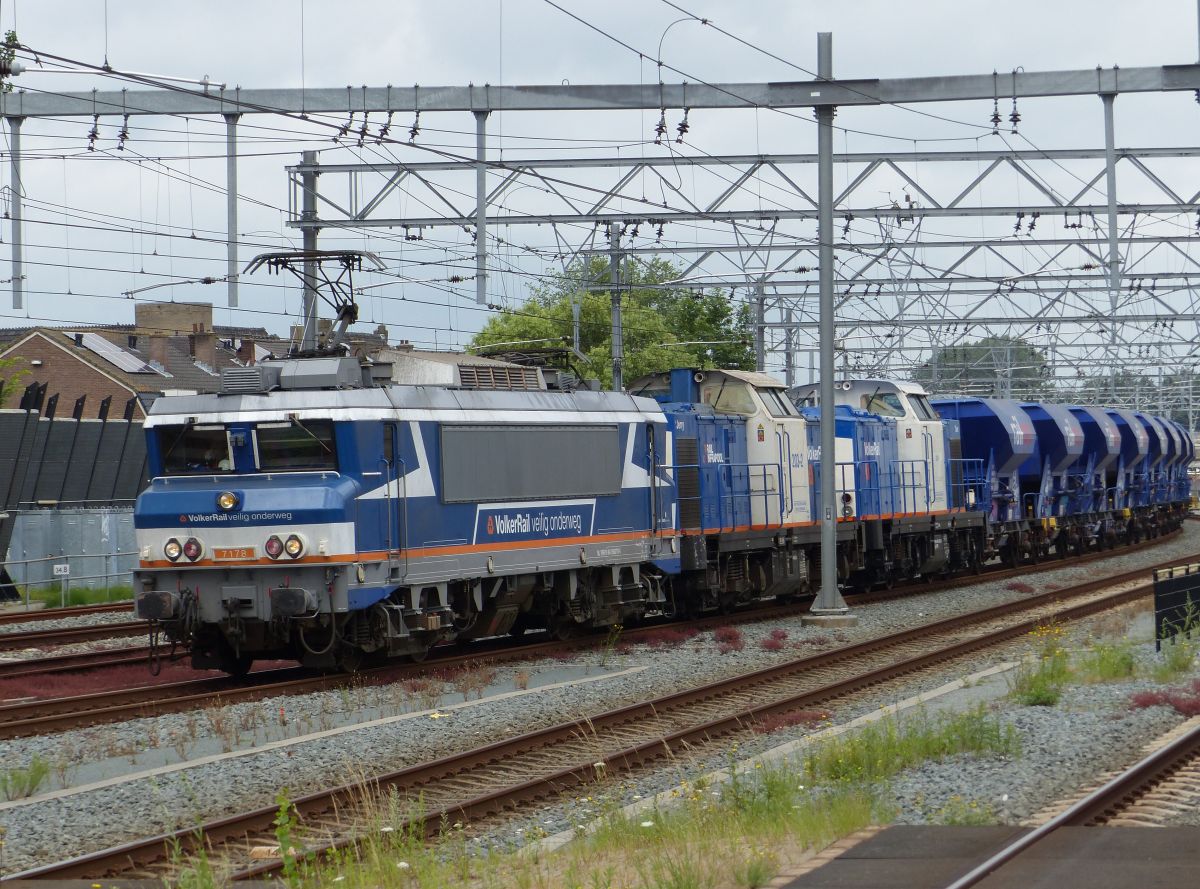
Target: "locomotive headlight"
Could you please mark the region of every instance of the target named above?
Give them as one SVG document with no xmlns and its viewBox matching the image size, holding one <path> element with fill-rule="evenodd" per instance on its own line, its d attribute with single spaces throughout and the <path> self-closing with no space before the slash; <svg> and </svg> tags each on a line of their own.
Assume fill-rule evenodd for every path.
<svg viewBox="0 0 1200 889">
<path fill-rule="evenodd" d="M 171 538 L 164 544 L 163 551 L 167 559 L 173 562 L 178 560 L 181 556 L 183 552 L 182 546 L 177 539 Z"/>
<path fill-rule="evenodd" d="M 264 546 L 265 551 L 270 558 L 275 559 L 279 558 L 282 554 L 284 548 L 283 543 L 278 536 L 272 535 L 266 542 Z"/>
<path fill-rule="evenodd" d="M 227 491 L 220 493 L 217 497 L 217 505 L 223 511 L 228 511 L 232 510 L 238 505 L 239 499 L 235 493 Z"/>
<path fill-rule="evenodd" d="M 182 550 L 184 555 L 191 561 L 196 561 L 203 555 L 203 547 L 199 540 L 193 537 L 188 539 L 183 545 Z"/>
<path fill-rule="evenodd" d="M 300 557 L 304 551 L 304 544 L 301 538 L 294 534 L 288 537 L 284 544 L 284 549 L 288 556 L 294 559 Z"/>
</svg>

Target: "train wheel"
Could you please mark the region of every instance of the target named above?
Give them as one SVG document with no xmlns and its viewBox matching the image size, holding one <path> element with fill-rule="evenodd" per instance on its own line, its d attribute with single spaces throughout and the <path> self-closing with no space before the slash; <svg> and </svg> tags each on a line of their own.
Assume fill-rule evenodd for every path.
<svg viewBox="0 0 1200 889">
<path fill-rule="evenodd" d="M 243 678 L 249 673 L 254 660 L 252 656 L 244 653 L 235 655 L 231 650 L 223 656 L 220 669 L 235 678 Z"/>
<path fill-rule="evenodd" d="M 349 646 L 344 646 L 339 653 L 337 659 L 337 665 L 340 670 L 349 673 L 355 673 L 360 671 L 364 665 L 365 655 L 360 649 Z"/>
<path fill-rule="evenodd" d="M 566 641 L 575 637 L 578 632 L 578 626 L 568 613 L 563 612 L 552 617 L 549 622 L 547 630 L 552 639 L 559 641 Z"/>
<path fill-rule="evenodd" d="M 427 659 L 430 649 L 429 645 L 410 652 L 407 655 L 408 659 L 415 663 L 422 663 Z"/>
<path fill-rule="evenodd" d="M 1019 550 L 1011 543 L 1007 543 L 1001 547 L 1001 560 L 1003 564 L 1011 568 L 1016 568 L 1019 564 Z"/>
</svg>

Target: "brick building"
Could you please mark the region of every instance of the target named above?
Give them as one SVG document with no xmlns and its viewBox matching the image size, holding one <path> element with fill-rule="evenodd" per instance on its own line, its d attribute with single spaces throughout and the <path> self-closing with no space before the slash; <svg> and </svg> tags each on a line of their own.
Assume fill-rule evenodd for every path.
<svg viewBox="0 0 1200 889">
<path fill-rule="evenodd" d="M 217 391 L 222 368 L 250 364 L 268 355 L 286 353 L 287 343 L 261 329 L 214 327 L 211 303 L 145 303 L 136 305 L 133 325 L 62 327 L 33 327 L 0 331 L 0 358 L 15 360 L 4 384 L 4 407 L 17 407 L 20 394 L 34 383 L 41 388 L 43 406 L 57 394 L 56 414 L 98 417 L 107 398 L 109 414 L 120 417 L 129 405 L 133 418 L 144 418 L 146 405 L 161 393 Z"/>
</svg>

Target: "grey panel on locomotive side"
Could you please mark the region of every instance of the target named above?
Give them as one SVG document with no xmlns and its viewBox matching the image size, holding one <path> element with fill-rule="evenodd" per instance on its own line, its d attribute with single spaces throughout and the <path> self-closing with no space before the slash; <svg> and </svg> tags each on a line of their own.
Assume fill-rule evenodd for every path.
<svg viewBox="0 0 1200 889">
<path fill-rule="evenodd" d="M 75 442 L 66 471 L 66 477 L 60 500 L 64 502 L 79 502 L 87 499 L 90 482 L 95 475 L 97 450 L 103 425 L 99 420 L 79 420 Z"/>
<path fill-rule="evenodd" d="M 466 425 L 444 424 L 441 429 L 442 490 L 444 502 L 482 502 L 591 496 L 617 494 L 621 489 L 622 459 L 617 425 L 579 426 L 527 426 L 478 424 Z"/>
</svg>

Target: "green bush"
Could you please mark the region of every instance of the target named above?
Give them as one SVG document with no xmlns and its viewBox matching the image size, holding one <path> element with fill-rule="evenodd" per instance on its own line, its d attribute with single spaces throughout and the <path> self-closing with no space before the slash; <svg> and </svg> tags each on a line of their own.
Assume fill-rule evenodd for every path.
<svg viewBox="0 0 1200 889">
<path fill-rule="evenodd" d="M 1076 660 L 1075 667 L 1082 680 L 1094 682 L 1111 682 L 1132 678 L 1136 672 L 1136 662 L 1131 645 L 1127 642 L 1117 643 L 1095 642 Z"/>
<path fill-rule="evenodd" d="M 1033 665 L 1022 666 L 1010 681 L 1010 692 L 1012 697 L 1020 703 L 1027 706 L 1053 706 L 1060 700 L 1063 687 L 1070 678 L 1067 654 L 1062 649 L 1056 649 L 1051 653 L 1045 654 Z"/>
<path fill-rule="evenodd" d="M 27 798 L 34 795 L 47 778 L 50 771 L 50 764 L 35 754 L 31 760 L 29 766 L 25 768 L 8 769 L 0 772 L 0 792 L 6 800 L 13 800 Z"/>
</svg>

